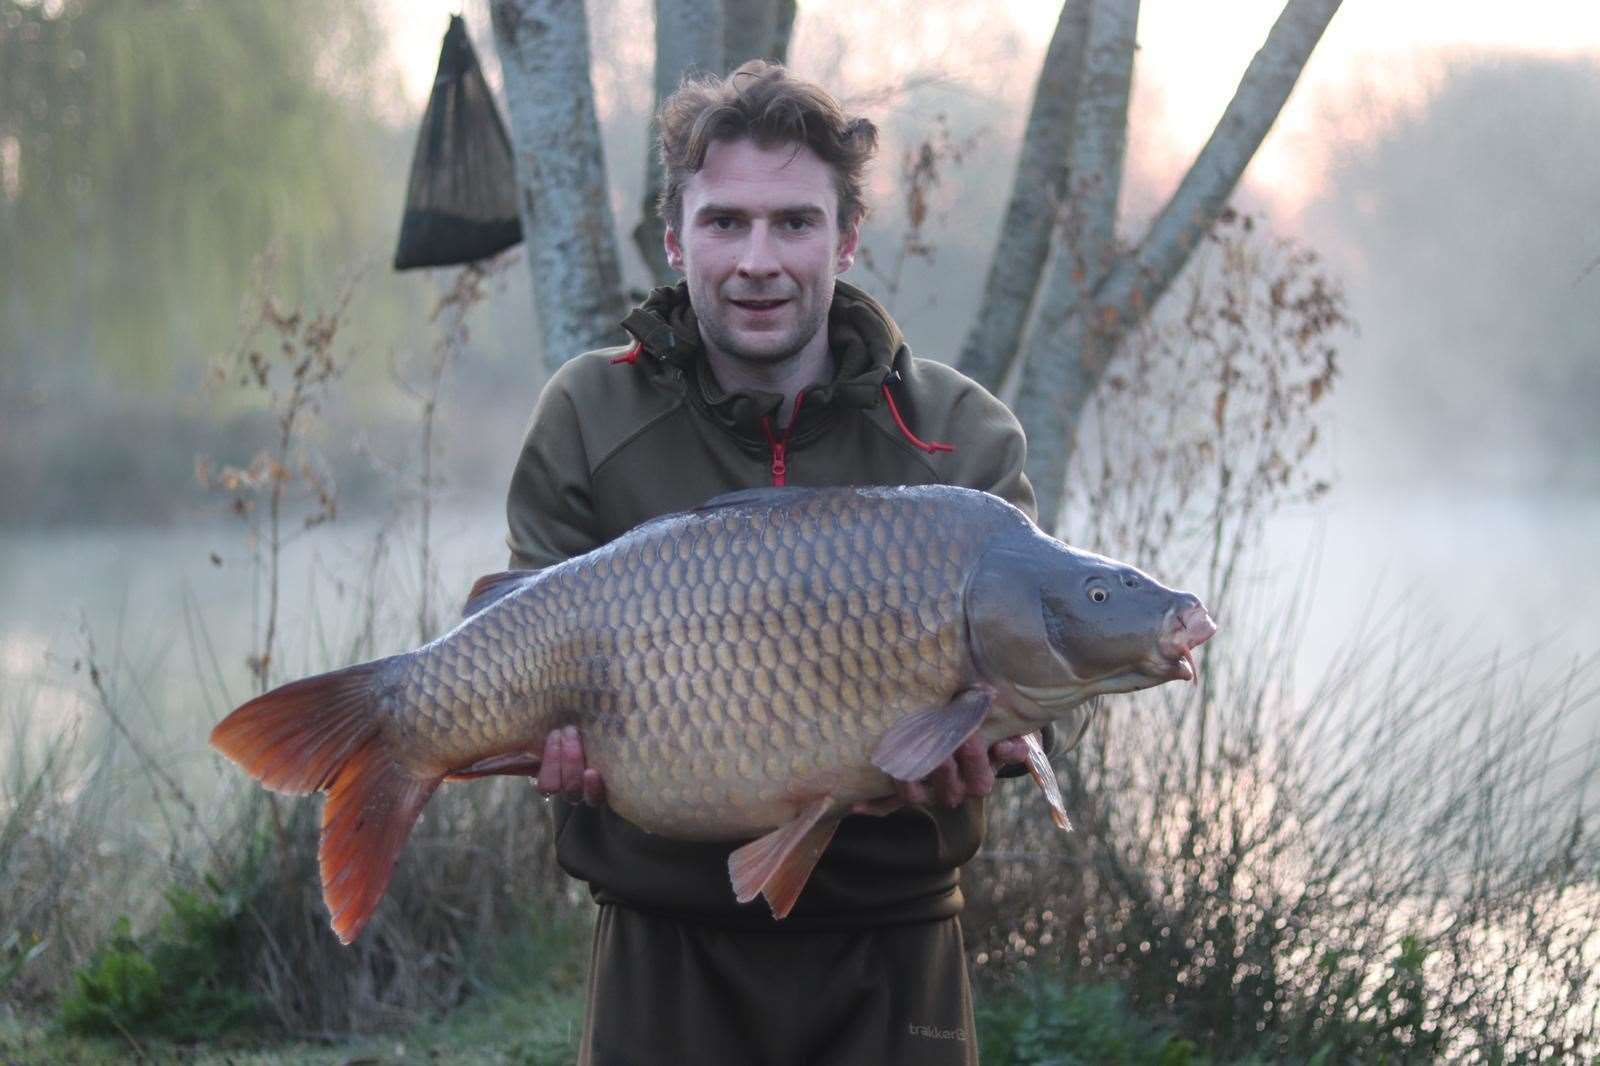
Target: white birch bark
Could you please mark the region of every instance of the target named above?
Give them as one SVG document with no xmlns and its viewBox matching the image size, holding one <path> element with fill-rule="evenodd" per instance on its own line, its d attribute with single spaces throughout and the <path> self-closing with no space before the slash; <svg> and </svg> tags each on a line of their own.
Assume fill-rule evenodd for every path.
<svg viewBox="0 0 1600 1066">
<path fill-rule="evenodd" d="M 1053 528 L 1059 511 L 1066 470 L 1084 407 L 1122 338 L 1145 318 L 1182 268 L 1227 201 L 1247 165 L 1278 116 L 1304 66 L 1339 5 L 1340 0 L 1289 0 L 1246 72 L 1217 127 L 1174 194 L 1136 248 L 1118 257 L 1104 276 L 1093 279 L 1092 297 L 1069 307 L 1066 316 L 1047 318 L 1043 309 L 1026 346 L 1019 414 L 1029 435 L 1029 473 L 1039 499 L 1039 514 Z"/>
<path fill-rule="evenodd" d="M 992 391 L 999 391 L 1001 382 L 1018 350 L 1047 258 L 1057 213 L 1066 192 L 1068 150 L 1083 67 L 1089 17 L 1089 0 L 1065 0 L 1036 84 L 1010 196 L 995 246 L 979 310 L 955 365 Z"/>
<path fill-rule="evenodd" d="M 1062 358 L 1058 348 L 1064 325 L 1091 300 L 1094 287 L 1115 256 L 1115 224 L 1122 176 L 1139 0 L 1093 0 L 1089 13 L 1088 39 L 1068 161 L 1067 196 L 1060 225 L 1056 231 L 1056 250 L 1038 296 L 1037 321 L 1022 347 L 1023 383 L 1015 410 L 1030 436 L 1028 471 L 1039 497 L 1041 524 L 1055 528 L 1063 474 L 1054 473 L 1063 444 L 1053 439 L 1064 421 L 1058 416 L 1063 396 L 1082 385 L 1075 360 Z M 1041 485 L 1041 477 L 1055 480 Z"/>
<path fill-rule="evenodd" d="M 722 0 L 656 0 L 656 26 L 655 109 L 679 86 L 684 75 L 695 72 L 721 74 L 723 70 L 724 44 Z M 655 208 L 665 180 L 657 151 L 654 121 L 648 129 L 649 142 L 646 155 L 646 173 L 640 219 L 633 232 L 634 243 L 657 285 L 672 283 L 677 276 L 667 264 L 663 243 L 664 225 Z"/>
<path fill-rule="evenodd" d="M 491 18 L 502 69 L 519 189 L 519 204 L 544 361 L 550 369 L 586 350 L 623 340 L 618 323 L 625 312 L 616 238 L 592 88 L 585 6 L 570 0 L 491 0 Z"/>
</svg>

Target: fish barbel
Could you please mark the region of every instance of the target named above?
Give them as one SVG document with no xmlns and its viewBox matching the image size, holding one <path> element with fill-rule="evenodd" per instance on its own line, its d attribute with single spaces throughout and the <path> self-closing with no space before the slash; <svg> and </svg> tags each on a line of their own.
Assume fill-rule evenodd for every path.
<svg viewBox="0 0 1600 1066">
<path fill-rule="evenodd" d="M 856 802 L 892 795 L 894 781 L 925 777 L 973 734 L 988 744 L 1060 720 L 1077 736 L 1089 697 L 1195 678 L 1192 650 L 1216 631 L 1198 598 L 1171 590 L 1130 566 L 1064 545 L 1040 531 L 1022 512 L 991 494 L 951 487 L 757 489 L 719 497 L 696 511 L 657 518 L 592 552 L 540 571 L 494 574 L 477 582 L 460 625 L 413 651 L 286 684 L 241 706 L 213 729 L 211 743 L 268 788 L 289 793 L 326 792 L 319 857 L 324 896 L 340 941 L 350 943 L 370 919 L 419 812 L 441 782 L 499 774 L 534 774 L 549 731 L 573 724 L 616 812 L 648 831 L 687 840 L 752 840 L 729 857 L 730 879 L 741 903 L 763 894 L 777 917 L 788 914 L 838 823 Z"/>
</svg>

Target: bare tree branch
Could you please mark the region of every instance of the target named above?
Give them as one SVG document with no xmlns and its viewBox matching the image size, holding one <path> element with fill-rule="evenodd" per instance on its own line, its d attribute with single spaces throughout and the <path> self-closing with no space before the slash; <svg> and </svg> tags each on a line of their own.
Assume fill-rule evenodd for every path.
<svg viewBox="0 0 1600 1066">
<path fill-rule="evenodd" d="M 615 230 L 594 103 L 585 6 L 556 0 L 492 0 L 490 10 L 497 50 L 501 60 L 520 193 L 519 203 L 545 365 L 552 369 L 580 352 L 621 339 L 617 324 L 625 311 Z"/>
<path fill-rule="evenodd" d="M 679 85 L 685 75 L 696 72 L 722 74 L 724 50 L 724 20 L 721 0 L 656 0 L 656 28 L 655 105 L 656 109 Z M 640 221 L 633 230 L 633 241 L 657 285 L 669 284 L 677 277 L 668 265 L 663 245 L 664 226 L 655 209 L 665 180 L 655 146 L 655 126 L 653 121 L 648 128 L 649 142 L 646 153 L 646 171 Z"/>
<path fill-rule="evenodd" d="M 1284 105 L 1307 60 L 1339 6 L 1341 0 L 1289 0 L 1263 45 L 1253 58 L 1220 121 L 1172 197 L 1133 254 L 1120 260 L 1095 293 L 1099 316 L 1117 328 L 1140 321 L 1169 286 L 1207 230 L 1211 227 Z"/>
<path fill-rule="evenodd" d="M 1033 332 L 1025 345 L 1024 383 L 1017 410 L 1030 436 L 1029 474 L 1038 495 L 1041 518 L 1052 526 L 1057 518 L 1065 474 L 1084 407 L 1122 337 L 1142 320 L 1185 264 L 1200 239 L 1214 223 L 1245 168 L 1281 110 L 1304 65 L 1338 7 L 1340 0 L 1288 0 L 1266 41 L 1252 61 L 1214 133 L 1139 246 L 1118 259 L 1093 288 L 1093 297 L 1071 306 L 1042 306 Z"/>
<path fill-rule="evenodd" d="M 1054 529 L 1065 467 L 1066 442 L 1054 439 L 1065 427 L 1058 414 L 1063 396 L 1084 386 L 1076 359 L 1064 358 L 1059 343 L 1065 324 L 1090 302 L 1095 283 L 1115 255 L 1115 223 L 1122 176 L 1139 0 L 1093 0 L 1089 15 L 1089 32 L 1068 160 L 1068 187 L 1063 219 L 1057 234 L 1056 253 L 1040 291 L 1037 323 L 1023 346 L 1024 384 L 1016 413 L 1030 433 L 1029 473 L 1039 494 L 1041 523 Z"/>
<path fill-rule="evenodd" d="M 1072 277 L 1096 278 L 1110 265 L 1115 252 L 1115 223 L 1122 178 L 1139 6 L 1138 0 L 1092 0 L 1082 83 L 1079 90 L 1068 161 L 1068 185 L 1061 230 L 1062 247 L 1072 253 L 1065 259 L 1073 268 Z"/>
<path fill-rule="evenodd" d="M 992 391 L 999 391 L 1001 379 L 1018 350 L 1048 254 L 1056 211 L 1066 192 L 1066 161 L 1087 39 L 1089 0 L 1065 0 L 1037 81 L 1007 208 L 1000 228 L 978 312 L 956 365 Z"/>
</svg>

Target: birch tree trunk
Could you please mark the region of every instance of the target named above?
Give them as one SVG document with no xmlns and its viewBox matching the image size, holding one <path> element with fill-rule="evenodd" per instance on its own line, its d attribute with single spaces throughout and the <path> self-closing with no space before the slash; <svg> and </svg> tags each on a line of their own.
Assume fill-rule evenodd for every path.
<svg viewBox="0 0 1600 1066">
<path fill-rule="evenodd" d="M 1123 167 L 1139 0 L 1093 0 L 1089 10 L 1089 31 L 1067 165 L 1068 188 L 1054 256 L 1039 296 L 1037 323 L 1020 355 L 1025 361 L 1024 384 L 1015 410 L 1029 433 L 1029 478 L 1048 476 L 1068 441 L 1051 439 L 1066 423 L 1058 414 L 1061 398 L 1085 385 L 1078 362 L 1061 357 L 1053 348 L 1064 324 L 1092 300 L 1093 287 L 1115 255 L 1115 226 Z M 1054 494 L 1046 495 L 1036 481 L 1041 522 L 1052 530 L 1056 524 L 1064 466 L 1062 475 L 1055 475 Z"/>
<path fill-rule="evenodd" d="M 795 0 L 725 0 L 723 11 L 724 19 L 724 42 L 723 73 L 729 72 L 750 59 L 764 59 L 784 63 L 796 11 Z"/>
<path fill-rule="evenodd" d="M 694 72 L 722 74 L 724 63 L 724 30 L 722 0 L 656 0 L 656 24 L 655 110 L 678 86 L 685 75 Z M 646 172 L 640 220 L 633 230 L 633 241 L 657 285 L 671 284 L 677 276 L 668 265 L 663 244 L 664 225 L 655 208 L 664 184 L 664 176 L 655 146 L 655 124 L 653 119 L 647 129 Z"/>
<path fill-rule="evenodd" d="M 1018 413 L 1029 436 L 1029 474 L 1038 497 L 1041 520 L 1053 529 L 1057 522 L 1067 466 L 1085 405 L 1121 340 L 1149 314 L 1213 223 L 1280 112 L 1311 53 L 1338 8 L 1340 0 L 1289 0 L 1248 68 L 1217 127 L 1173 195 L 1138 246 L 1114 259 L 1106 269 L 1077 276 L 1069 264 L 1090 263 L 1092 248 L 1076 249 L 1070 257 L 1059 252 L 1041 291 L 1038 316 L 1019 357 L 1024 361 Z M 1093 134 L 1084 124 L 1091 105 L 1087 86 L 1079 107 L 1074 141 Z M 1091 35 L 1100 12 L 1098 3 L 1091 15 Z"/>
<path fill-rule="evenodd" d="M 551 370 L 581 352 L 623 339 L 618 323 L 625 313 L 615 229 L 593 97 L 586 16 L 583 4 L 561 0 L 492 0 L 490 10 L 497 50 L 501 61 L 519 189 L 519 205 L 545 366 Z"/>
<path fill-rule="evenodd" d="M 1058 212 L 1066 193 L 1068 148 L 1071 142 L 1072 122 L 1082 75 L 1089 18 L 1089 0 L 1065 0 L 1036 84 L 1009 199 L 997 238 L 979 310 L 955 365 L 990 390 L 998 393 L 1005 374 L 1019 348 L 1048 255 Z"/>
</svg>

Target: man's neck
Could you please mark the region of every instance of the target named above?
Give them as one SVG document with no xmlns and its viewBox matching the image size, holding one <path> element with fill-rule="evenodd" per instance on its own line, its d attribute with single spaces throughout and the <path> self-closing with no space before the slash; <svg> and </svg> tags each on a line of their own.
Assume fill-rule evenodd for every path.
<svg viewBox="0 0 1600 1066">
<path fill-rule="evenodd" d="M 789 359 L 774 364 L 762 364 L 733 358 L 709 345 L 705 345 L 707 361 L 721 387 L 727 392 L 745 392 L 758 391 L 781 394 L 785 399 L 778 413 L 778 426 L 787 426 L 792 419 L 799 393 L 812 386 L 824 383 L 832 377 L 834 367 L 831 352 L 824 336 L 820 336 Z"/>
</svg>

